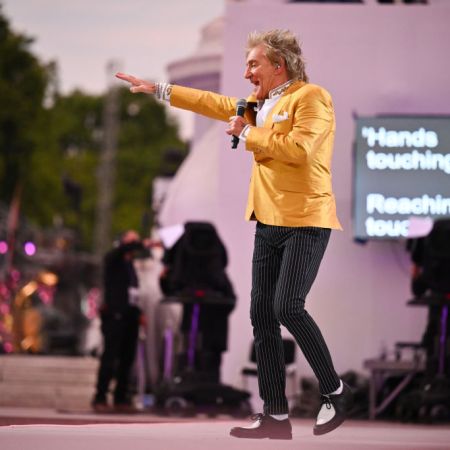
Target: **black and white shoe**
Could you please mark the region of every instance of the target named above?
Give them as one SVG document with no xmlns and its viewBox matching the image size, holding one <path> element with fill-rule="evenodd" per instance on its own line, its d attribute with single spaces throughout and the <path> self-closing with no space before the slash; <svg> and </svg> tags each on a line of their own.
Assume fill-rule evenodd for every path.
<svg viewBox="0 0 450 450">
<path fill-rule="evenodd" d="M 289 419 L 278 420 L 268 415 L 258 413 L 250 417 L 255 422 L 247 427 L 235 427 L 231 429 L 230 434 L 231 436 L 239 438 L 256 439 L 262 439 L 266 438 L 269 439 L 292 440 L 292 427 Z"/>
<path fill-rule="evenodd" d="M 341 393 L 337 394 L 322 395 L 322 402 L 313 431 L 315 435 L 322 435 L 331 432 L 343 423 L 347 417 L 349 411 L 353 405 L 353 394 L 350 388 L 347 384 L 343 383 L 343 388 Z"/>
</svg>

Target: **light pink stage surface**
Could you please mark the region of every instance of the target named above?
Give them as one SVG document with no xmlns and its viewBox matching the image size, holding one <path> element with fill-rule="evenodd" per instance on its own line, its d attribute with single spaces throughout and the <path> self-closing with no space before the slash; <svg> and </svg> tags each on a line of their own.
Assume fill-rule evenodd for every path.
<svg viewBox="0 0 450 450">
<path fill-rule="evenodd" d="M 67 424 L 63 424 L 64 415 L 58 415 L 59 424 L 46 424 L 8 425 L 0 426 L 0 450 L 7 450 L 136 450 L 172 450 L 270 449 L 323 450 L 327 449 L 340 450 L 419 450 L 450 449 L 450 426 L 440 426 L 406 425 L 382 422 L 350 421 L 328 435 L 317 437 L 312 435 L 313 420 L 293 419 L 293 441 L 257 440 L 243 440 L 229 437 L 229 428 L 246 422 L 226 418 L 214 419 L 194 419 L 174 421 L 151 416 L 122 417 L 86 415 L 77 417 L 66 416 Z M 28 423 L 33 420 L 17 417 L 8 421 L 4 416 L 1 423 Z M 122 422 L 123 423 L 91 423 L 102 420 Z M 55 420 L 43 418 L 36 422 Z"/>
</svg>

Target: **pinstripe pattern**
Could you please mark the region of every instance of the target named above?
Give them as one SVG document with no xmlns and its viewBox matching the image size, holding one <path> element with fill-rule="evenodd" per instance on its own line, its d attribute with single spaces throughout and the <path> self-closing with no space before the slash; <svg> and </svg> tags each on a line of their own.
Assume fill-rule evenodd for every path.
<svg viewBox="0 0 450 450">
<path fill-rule="evenodd" d="M 258 370 L 258 379 L 260 395 L 264 402 L 264 414 L 283 414 L 288 412 L 288 406 L 285 394 L 285 371 L 280 324 L 286 327 L 296 340 L 319 381 L 319 388 L 322 393 L 331 393 L 339 387 L 340 381 L 333 367 L 333 363 L 326 344 L 318 327 L 312 318 L 304 308 L 306 297 L 316 276 L 331 233 L 330 229 L 314 227 L 282 227 L 262 224 L 258 222 L 256 229 L 252 273 L 251 309 L 250 313 L 254 336 Z"/>
</svg>

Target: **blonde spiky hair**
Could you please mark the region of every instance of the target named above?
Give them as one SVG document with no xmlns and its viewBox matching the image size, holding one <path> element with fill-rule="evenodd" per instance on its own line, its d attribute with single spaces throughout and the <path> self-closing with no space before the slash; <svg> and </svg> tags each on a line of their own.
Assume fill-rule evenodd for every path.
<svg viewBox="0 0 450 450">
<path fill-rule="evenodd" d="M 299 42 L 294 34 L 288 30 L 275 29 L 265 32 L 260 32 L 254 31 L 249 34 L 247 40 L 247 56 L 251 49 L 261 44 L 266 47 L 266 55 L 272 64 L 278 64 L 282 58 L 285 61 L 288 74 L 291 79 L 298 79 L 302 81 L 308 82 L 308 77 L 305 71 L 305 64 Z"/>
</svg>

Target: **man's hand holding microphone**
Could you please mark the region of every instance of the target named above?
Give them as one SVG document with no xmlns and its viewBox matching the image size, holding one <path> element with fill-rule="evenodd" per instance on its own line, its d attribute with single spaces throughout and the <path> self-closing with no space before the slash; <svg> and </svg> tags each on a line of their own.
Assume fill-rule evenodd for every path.
<svg viewBox="0 0 450 450">
<path fill-rule="evenodd" d="M 232 149 L 236 148 L 239 142 L 239 137 L 245 127 L 248 123 L 244 118 L 245 111 L 247 104 L 246 99 L 238 99 L 236 107 L 236 115 L 229 118 L 228 129 L 227 127 L 226 133 L 232 136 Z"/>
</svg>

